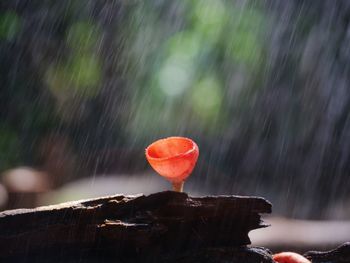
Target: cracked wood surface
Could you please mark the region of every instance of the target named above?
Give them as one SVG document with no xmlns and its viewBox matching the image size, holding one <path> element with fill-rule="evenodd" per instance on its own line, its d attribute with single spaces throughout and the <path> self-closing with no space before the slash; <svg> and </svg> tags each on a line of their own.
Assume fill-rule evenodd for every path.
<svg viewBox="0 0 350 263">
<path fill-rule="evenodd" d="M 145 259 L 150 256 L 184 255 L 190 251 L 197 251 L 215 248 L 244 246 L 251 243 L 247 233 L 251 230 L 267 226 L 261 220 L 260 213 L 271 213 L 271 204 L 264 199 L 258 197 L 224 196 L 191 197 L 184 193 L 168 192 L 157 193 L 147 196 L 142 195 L 128 196 L 119 195 L 82 201 L 78 201 L 32 209 L 22 209 L 5 211 L 0 213 L 0 259 L 20 258 L 29 255 L 33 258 L 42 259 L 55 255 L 64 258 L 102 255 L 113 259 L 128 258 L 134 259 L 139 258 Z"/>
</svg>

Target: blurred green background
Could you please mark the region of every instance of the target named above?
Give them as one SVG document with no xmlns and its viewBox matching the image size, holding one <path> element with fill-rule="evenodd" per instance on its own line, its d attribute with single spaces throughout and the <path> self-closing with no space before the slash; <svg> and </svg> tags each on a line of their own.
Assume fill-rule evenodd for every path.
<svg viewBox="0 0 350 263">
<path fill-rule="evenodd" d="M 0 171 L 6 175 L 10 169 L 26 166 L 45 174 L 45 189 L 56 189 L 80 178 L 97 178 L 101 175 L 138 175 L 151 172 L 144 158 L 144 148 L 158 138 L 174 135 L 189 136 L 199 144 L 201 153 L 198 165 L 190 180 L 191 188 L 197 193 L 263 195 L 275 203 L 275 211 L 291 216 L 312 218 L 331 217 L 326 207 L 345 207 L 350 197 L 349 191 L 350 129 L 349 115 L 350 105 L 349 77 L 350 55 L 350 6 L 348 1 L 249 1 L 199 0 L 171 1 L 158 0 L 142 1 L 75 1 L 3 0 L 0 4 Z M 24 205 L 20 200 L 14 206 Z M 350 216 L 344 212 L 340 217 Z"/>
</svg>

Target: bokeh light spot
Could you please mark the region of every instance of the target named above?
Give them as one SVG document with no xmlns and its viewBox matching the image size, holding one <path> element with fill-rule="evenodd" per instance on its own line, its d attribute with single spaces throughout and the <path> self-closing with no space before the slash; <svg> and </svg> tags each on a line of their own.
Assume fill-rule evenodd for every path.
<svg viewBox="0 0 350 263">
<path fill-rule="evenodd" d="M 168 96 L 177 96 L 183 94 L 184 91 L 189 88 L 192 80 L 193 73 L 193 66 L 191 62 L 186 58 L 180 56 L 174 55 L 166 61 L 164 66 L 160 69 L 158 77 L 159 85 L 160 89 Z"/>
<path fill-rule="evenodd" d="M 46 78 L 50 89 L 54 95 L 59 96 L 64 96 L 69 97 L 78 96 L 87 97 L 85 98 L 93 97 L 97 95 L 99 91 L 99 83 L 101 78 L 102 70 L 101 66 L 98 59 L 94 56 L 78 56 L 73 58 L 70 62 L 64 65 L 58 65 L 51 67 L 47 70 Z"/>
<path fill-rule="evenodd" d="M 73 49 L 82 51 L 91 50 L 98 42 L 101 37 L 101 31 L 98 26 L 89 22 L 77 22 L 70 27 L 67 33 L 66 40 L 67 45 Z"/>
<path fill-rule="evenodd" d="M 204 121 L 209 122 L 213 120 L 219 116 L 221 106 L 223 102 L 223 97 L 221 85 L 219 81 L 213 76 L 208 76 L 201 80 L 193 87 L 192 96 L 191 95 L 192 101 L 192 106 L 195 113 Z"/>
<path fill-rule="evenodd" d="M 22 25 L 20 17 L 14 12 L 10 11 L 9 11 L 0 15 L 0 37 L 1 39 L 5 39 L 9 41 L 13 40 L 17 35 L 21 29 Z"/>
<path fill-rule="evenodd" d="M 213 1 L 208 0 L 206 1 L 196 1 L 193 11 L 192 17 L 194 25 L 195 31 L 199 32 L 208 40 L 214 40 L 218 37 L 225 25 L 228 19 L 228 16 L 226 8 L 225 3 L 219 0 Z"/>
</svg>

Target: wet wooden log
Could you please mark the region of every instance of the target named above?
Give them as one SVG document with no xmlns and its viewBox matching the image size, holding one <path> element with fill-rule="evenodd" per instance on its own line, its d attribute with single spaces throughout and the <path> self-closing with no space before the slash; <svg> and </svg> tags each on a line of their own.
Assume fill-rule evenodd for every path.
<svg viewBox="0 0 350 263">
<path fill-rule="evenodd" d="M 343 244 L 332 250 L 328 251 L 322 251 L 324 252 L 318 251 L 310 251 L 304 254 L 305 257 L 312 261 L 312 263 L 350 263 L 350 242 L 347 242 Z"/>
<path fill-rule="evenodd" d="M 176 262 L 219 262 L 228 258 L 233 262 L 242 262 L 242 257 L 246 257 L 246 262 L 272 262 L 269 252 L 262 249 L 250 248 L 246 247 L 250 242 L 248 235 L 249 231 L 266 226 L 261 219 L 261 213 L 271 213 L 271 204 L 262 198 L 256 197 L 226 196 L 190 197 L 186 193 L 166 192 L 161 192 L 147 196 L 127 196 L 119 195 L 38 208 L 34 209 L 22 209 L 5 211 L 0 213 L 0 262 L 12 260 L 18 260 L 29 257 L 35 261 L 44 261 L 49 259 L 50 262 L 78 259 L 92 260 L 113 260 L 113 262 L 173 262 L 176 258 Z"/>
</svg>

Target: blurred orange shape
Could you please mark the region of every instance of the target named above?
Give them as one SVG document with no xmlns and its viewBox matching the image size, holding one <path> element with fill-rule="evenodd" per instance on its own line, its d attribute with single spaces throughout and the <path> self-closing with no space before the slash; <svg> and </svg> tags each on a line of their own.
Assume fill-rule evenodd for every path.
<svg viewBox="0 0 350 263">
<path fill-rule="evenodd" d="M 279 263 L 311 263 L 310 261 L 301 255 L 293 252 L 283 252 L 273 255 L 274 262 L 275 261 Z"/>
<path fill-rule="evenodd" d="M 193 170 L 197 161 L 199 154 L 199 149 L 196 143 L 189 138 L 181 137 L 169 137 L 167 138 L 158 140 L 153 143 L 147 147 L 145 152 L 147 160 L 155 171 L 162 176 L 168 180 L 174 184 L 172 185 L 183 183 Z M 177 189 L 174 185 L 174 187 L 175 190 L 182 191 Z"/>
</svg>

